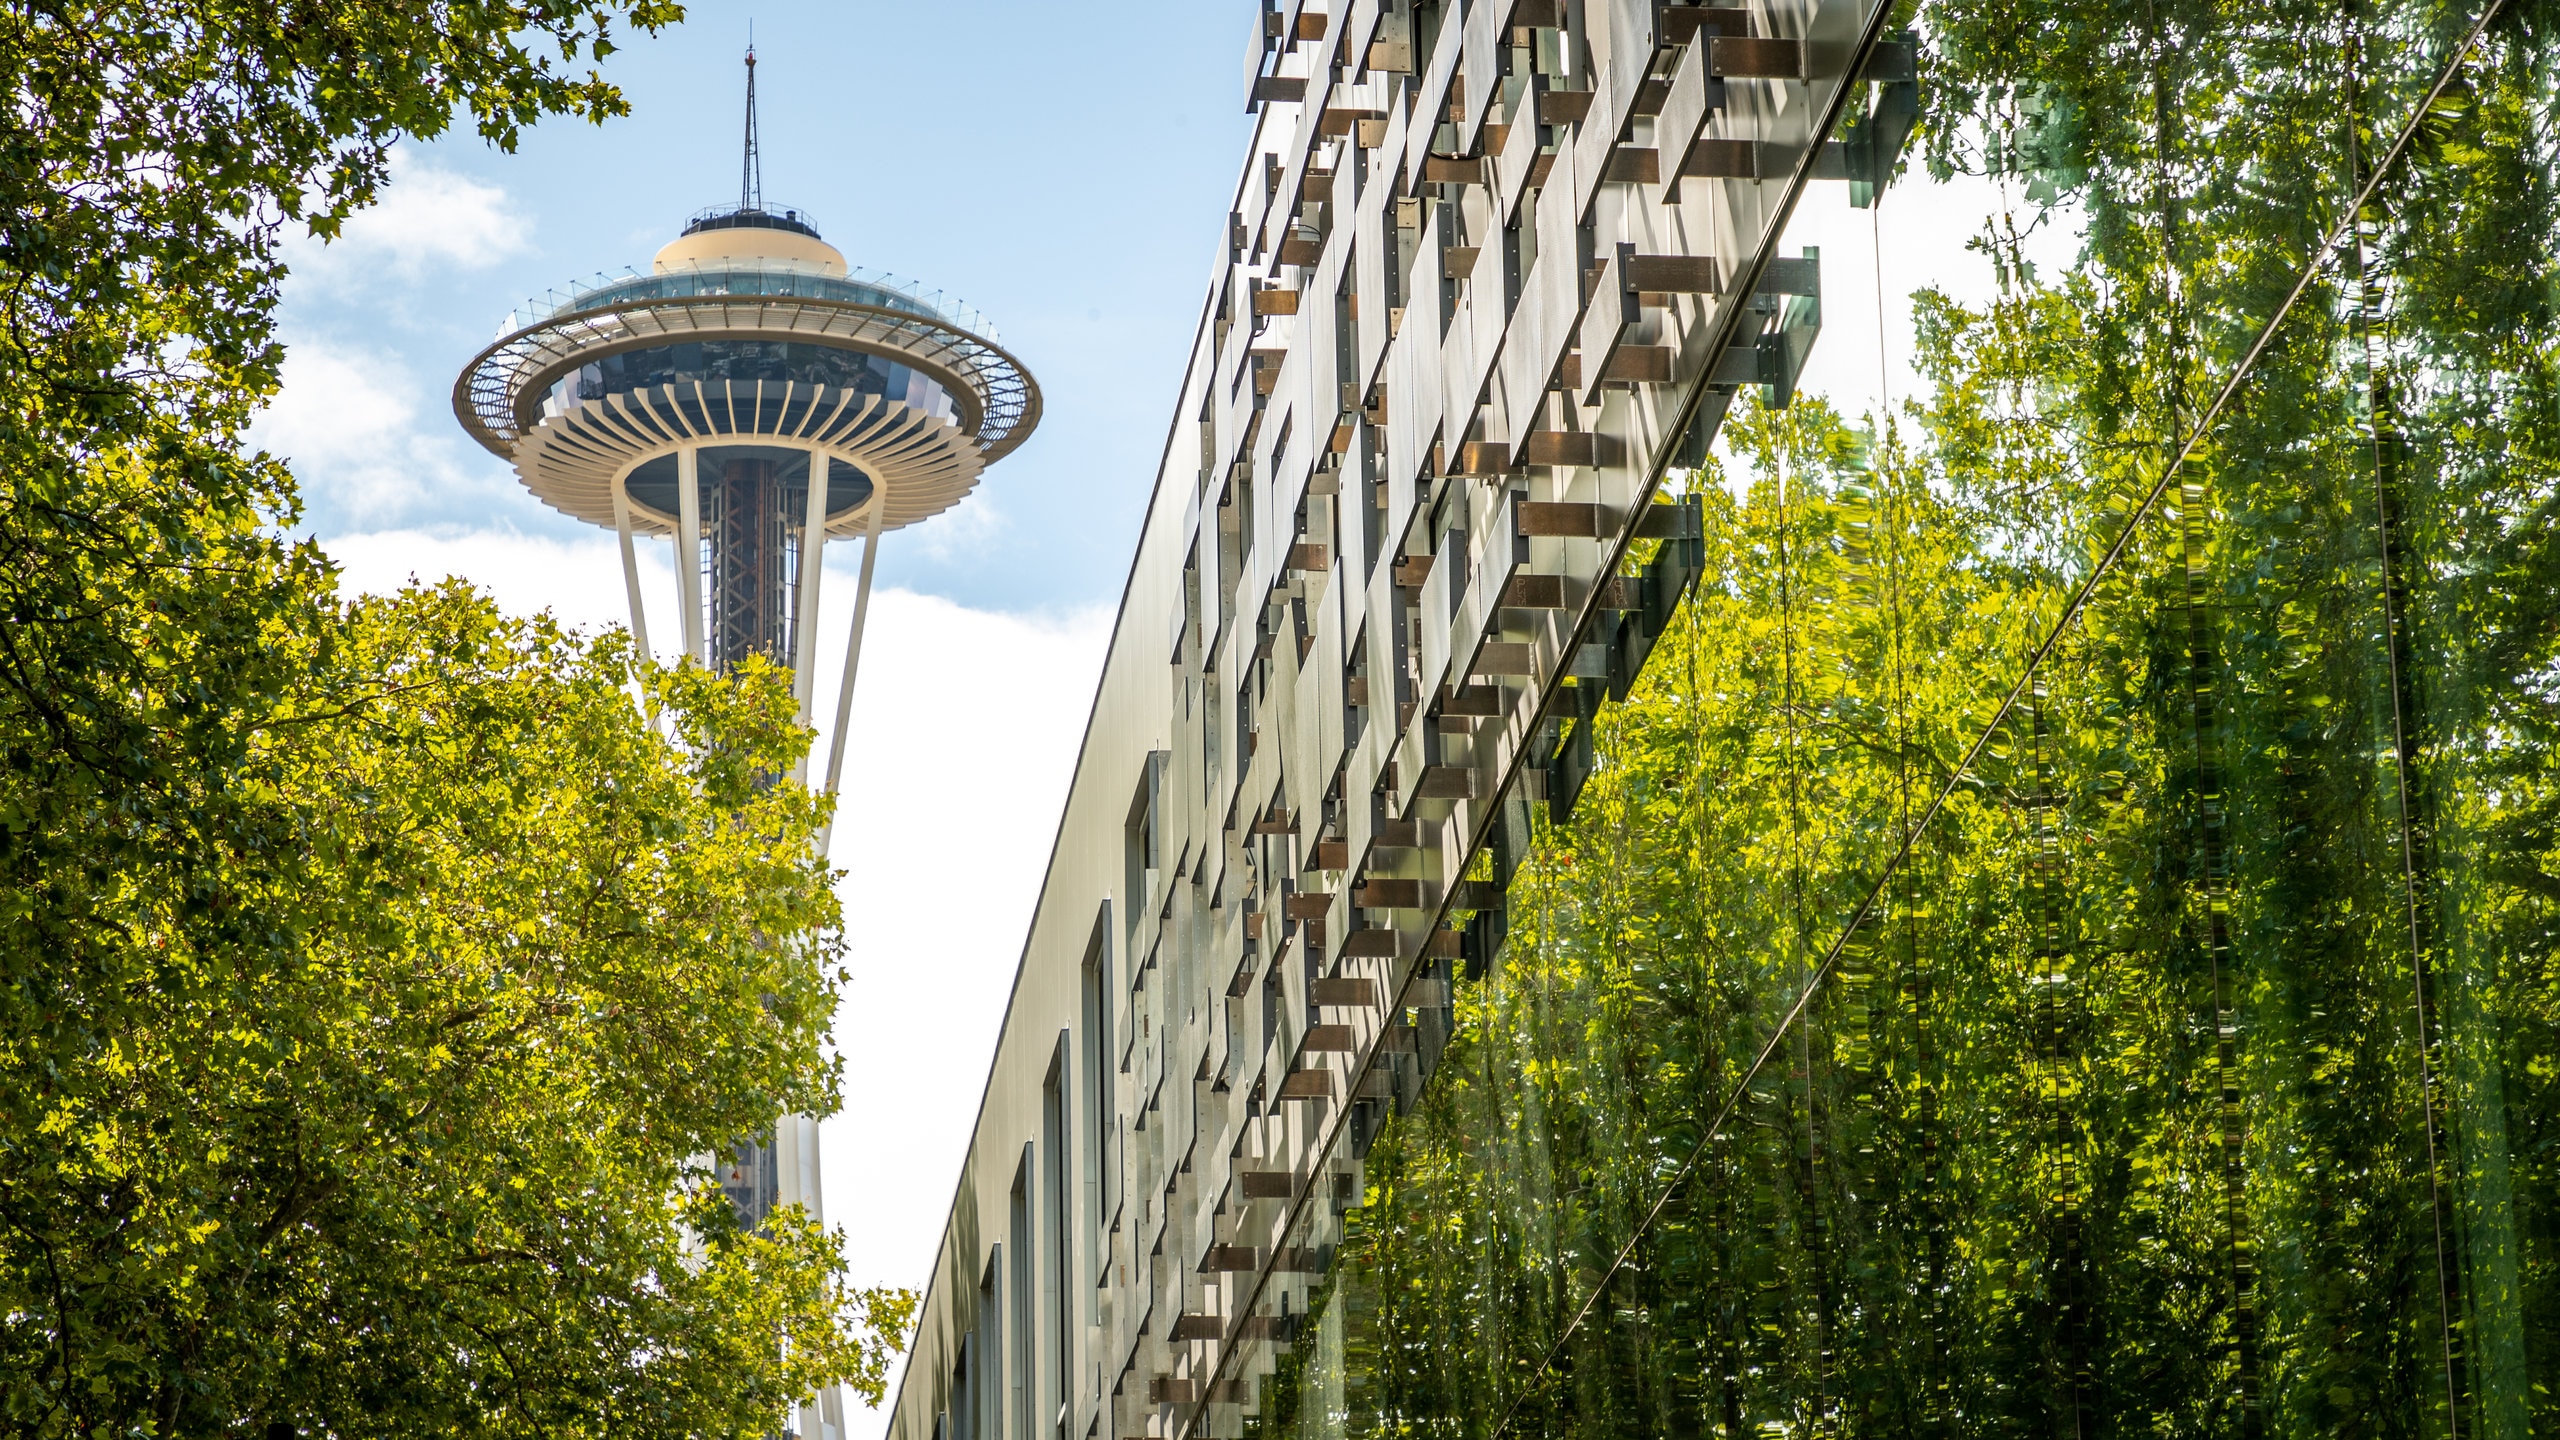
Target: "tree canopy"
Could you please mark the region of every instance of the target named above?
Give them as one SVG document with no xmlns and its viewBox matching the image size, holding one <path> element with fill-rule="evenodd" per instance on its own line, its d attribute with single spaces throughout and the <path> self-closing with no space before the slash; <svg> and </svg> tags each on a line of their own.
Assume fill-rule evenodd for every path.
<svg viewBox="0 0 2560 1440">
<path fill-rule="evenodd" d="M 823 806 L 784 775 L 809 743 L 778 673 L 656 672 L 622 640 L 509 618 L 458 586 L 342 605 L 326 558 L 284 538 L 297 498 L 288 469 L 243 445 L 244 424 L 277 385 L 278 239 L 293 225 L 328 235 L 377 193 L 391 144 L 465 124 L 502 147 L 543 116 L 609 119 L 625 102 L 596 71 L 619 32 L 680 19 L 666 0 L 161 0 L 0 10 L 12 124 L 0 129 L 0 941 L 0 1411 L 24 1435 L 335 1433 L 765 1435 L 794 1399 L 842 1379 L 875 1393 L 911 1301 L 844 1287 L 837 1241 L 793 1210 L 743 1234 L 709 1175 L 710 1157 L 794 1111 L 831 1110 L 837 1083 L 821 1049 L 840 972 L 830 876 L 812 850 Z"/>
<path fill-rule="evenodd" d="M 1692 486 L 1705 515 L 1705 575 L 1629 695 L 1593 725 L 1597 767 L 1568 825 L 1541 818 L 1504 898 L 1509 944 L 1420 1028 L 1445 1040 L 1426 1090 L 1377 1134 L 1339 1252 L 1247 1433 L 1276 1436 L 2523 1436 L 2551 1429 L 2560 1381 L 2560 972 L 2554 942 L 2560 587 L 2554 587 L 2560 233 L 2550 9 L 2514 5 L 2430 96 L 2485 6 L 2276 0 L 1938 0 L 1910 7 L 1923 38 L 1928 160 L 2000 195 L 1975 244 L 1999 279 L 1986 302 L 1923 291 L 1907 344 L 1927 387 L 1892 416 L 1742 406 Z M 2039 223 L 2077 230 L 2071 263 L 2039 274 L 2018 237 Z M 2222 383 L 2248 363 L 2245 382 L 2177 466 Z M 1904 189 L 1885 194 L 1878 233 L 1893 242 Z M 2305 270 L 2304 302 L 2269 328 Z"/>
</svg>

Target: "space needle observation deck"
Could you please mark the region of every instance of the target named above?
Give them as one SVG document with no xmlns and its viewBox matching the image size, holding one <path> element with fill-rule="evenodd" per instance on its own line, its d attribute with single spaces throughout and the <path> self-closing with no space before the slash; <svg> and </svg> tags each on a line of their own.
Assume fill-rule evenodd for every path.
<svg viewBox="0 0 2560 1440">
<path fill-rule="evenodd" d="M 860 536 L 865 540 L 853 635 L 825 787 L 840 780 L 846 715 L 879 535 L 938 515 L 966 498 L 988 465 L 1023 444 L 1041 415 L 1038 387 L 980 314 L 933 291 L 851 267 L 802 212 L 763 204 L 755 134 L 754 57 L 749 53 L 747 142 L 739 204 L 699 213 L 655 257 L 651 270 L 581 287 L 543 304 L 474 357 L 455 384 L 454 405 L 463 426 L 487 449 L 511 462 L 525 486 L 559 512 L 618 531 L 635 638 L 648 645 L 633 538 L 674 540 L 683 654 L 722 670 L 755 653 L 790 667 L 807 721 L 819 583 L 824 540 Z"/>
<path fill-rule="evenodd" d="M 672 539 L 683 656 L 722 671 L 758 654 L 791 670 L 801 723 L 810 723 L 824 543 L 861 536 L 863 550 L 823 789 L 839 789 L 864 625 L 881 534 L 925 521 L 964 500 L 990 464 L 1023 444 L 1040 418 L 1039 389 L 979 314 L 933 291 L 851 268 L 802 211 L 763 203 L 756 128 L 755 56 L 747 54 L 746 137 L 738 203 L 697 214 L 656 256 L 650 269 L 573 290 L 515 318 L 465 367 L 452 392 L 457 418 L 480 444 L 511 463 L 525 486 L 555 510 L 617 532 L 634 640 L 651 654 L 635 543 L 640 536 Z M 785 1203 L 823 1217 L 815 1117 L 784 1116 L 773 1133 L 739 1145 L 723 1172 L 723 1186 L 749 1227 Z M 843 1440 L 841 1399 L 832 1391 L 797 1409 L 785 1432 L 802 1440 Z"/>
</svg>

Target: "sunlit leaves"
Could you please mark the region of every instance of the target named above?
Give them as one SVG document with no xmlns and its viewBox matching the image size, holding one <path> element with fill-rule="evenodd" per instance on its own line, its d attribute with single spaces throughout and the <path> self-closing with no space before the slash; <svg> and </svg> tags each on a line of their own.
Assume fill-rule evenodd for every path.
<svg viewBox="0 0 2560 1440">
<path fill-rule="evenodd" d="M 1508 893 L 1509 949 L 1457 1002 L 1458 1032 L 1423 1098 L 1376 1141 L 1337 1280 L 1350 1434 L 1574 1435 L 2523 1434 L 2546 1426 L 2560 1281 L 2554 1226 L 2560 788 L 2550 784 L 2560 657 L 2554 199 L 2548 16 L 2521 5 L 2435 108 L 2349 255 L 2324 263 L 2209 435 L 2190 433 L 2478 8 L 2145 0 L 2085 5 L 1945 0 L 1921 9 L 1935 160 L 1997 177 L 2000 202 L 1977 243 L 1999 284 L 1986 304 L 1919 296 L 1916 361 L 1931 389 L 1876 435 L 1810 402 L 1729 421 L 1727 470 L 1704 474 L 1709 572 L 1626 703 L 1608 709 L 1572 826 L 1545 828 Z M 2085 248 L 2060 274 L 2024 263 L 2036 224 L 2080 225 Z"/>
<path fill-rule="evenodd" d="M 279 538 L 297 508 L 292 476 L 239 444 L 242 425 L 276 385 L 277 241 L 289 224 L 330 235 L 379 190 L 388 144 L 466 124 L 502 147 L 538 117 L 617 115 L 622 97 L 591 70 L 623 27 L 658 28 L 681 14 L 665 0 L 179 3 L 12 7 L 0 19 L 12 124 L 0 131 L 0 934 L 0 1412 L 21 1434 L 769 1434 L 790 1402 L 839 1376 L 876 1391 L 908 1300 L 843 1290 L 835 1241 L 787 1213 L 756 1236 L 736 1234 L 707 1162 L 788 1110 L 825 1111 L 836 1094 L 820 1045 L 839 975 L 828 877 L 810 849 L 820 807 L 787 776 L 807 742 L 777 675 L 635 672 L 627 644 L 499 618 L 483 599 L 449 588 L 343 608 L 317 549 Z"/>
</svg>

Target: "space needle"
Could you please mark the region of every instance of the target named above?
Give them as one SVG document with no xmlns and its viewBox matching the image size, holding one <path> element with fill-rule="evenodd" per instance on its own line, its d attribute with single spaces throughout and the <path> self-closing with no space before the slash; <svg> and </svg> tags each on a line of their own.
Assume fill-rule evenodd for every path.
<svg viewBox="0 0 2560 1440">
<path fill-rule="evenodd" d="M 863 550 L 822 788 L 837 792 L 869 598 L 881 535 L 938 516 L 969 495 L 987 466 L 1024 443 L 1041 414 L 1038 388 L 980 315 L 934 291 L 850 267 L 803 211 L 764 203 L 756 124 L 755 55 L 747 53 L 746 128 L 738 202 L 695 215 L 649 269 L 570 290 L 517 319 L 464 369 L 453 390 L 457 417 L 478 442 L 510 463 L 531 493 L 562 513 L 616 531 L 634 640 L 651 653 L 635 546 L 640 536 L 672 539 L 683 657 L 723 671 L 756 654 L 790 668 L 802 724 L 811 723 L 824 543 L 860 537 Z M 775 1206 L 796 1202 L 821 1216 L 815 1117 L 789 1116 L 766 1143 L 744 1144 L 724 1180 L 745 1224 L 758 1224 Z M 840 1402 L 833 1390 L 795 1417 L 801 1440 L 842 1440 Z"/>
</svg>

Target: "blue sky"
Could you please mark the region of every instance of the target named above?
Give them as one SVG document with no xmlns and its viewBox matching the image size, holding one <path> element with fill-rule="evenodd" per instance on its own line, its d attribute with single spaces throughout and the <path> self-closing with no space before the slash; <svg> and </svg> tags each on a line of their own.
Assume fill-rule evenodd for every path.
<svg viewBox="0 0 2560 1440">
<path fill-rule="evenodd" d="M 463 442 L 445 398 L 455 372 L 529 296 L 602 270 L 641 266 L 693 211 L 737 196 L 744 52 L 751 24 L 757 46 L 766 200 L 803 207 L 850 260 L 947 290 L 985 311 L 1044 388 L 1047 416 L 1029 445 L 995 469 L 969 508 L 882 552 L 882 582 L 987 608 L 1048 610 L 1116 601 L 1248 132 L 1239 79 L 1252 8 L 1242 0 L 1142 0 L 1105 6 L 986 0 L 708 3 L 659 38 L 632 38 L 606 64 L 634 113 L 600 127 L 558 120 L 534 129 L 512 156 L 465 135 L 405 150 L 388 204 L 327 255 L 302 247 L 285 314 L 298 362 L 281 412 L 260 434 L 303 462 L 309 532 L 325 537 L 390 529 L 567 537 L 578 528 L 525 496 L 502 462 Z"/>
</svg>

